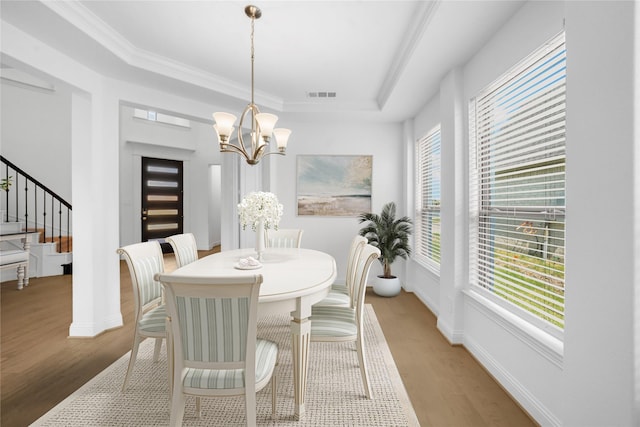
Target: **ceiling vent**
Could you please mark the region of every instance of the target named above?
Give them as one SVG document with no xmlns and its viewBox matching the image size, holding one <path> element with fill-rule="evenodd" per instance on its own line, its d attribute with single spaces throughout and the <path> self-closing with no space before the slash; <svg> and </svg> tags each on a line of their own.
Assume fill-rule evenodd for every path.
<svg viewBox="0 0 640 427">
<path fill-rule="evenodd" d="M 332 99 L 336 98 L 336 92 L 324 91 L 317 91 L 315 92 L 307 92 L 307 97 L 310 98 L 314 98 L 327 99 L 331 98 Z"/>
</svg>

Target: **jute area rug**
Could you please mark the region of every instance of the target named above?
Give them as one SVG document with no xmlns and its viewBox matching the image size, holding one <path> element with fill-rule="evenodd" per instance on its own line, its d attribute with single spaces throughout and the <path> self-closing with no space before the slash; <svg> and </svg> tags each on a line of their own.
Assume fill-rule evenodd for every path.
<svg viewBox="0 0 640 427">
<path fill-rule="evenodd" d="M 275 419 L 271 419 L 271 386 L 267 385 L 257 396 L 257 425 L 267 426 L 420 426 L 372 307 L 366 304 L 365 315 L 365 341 L 373 399 L 367 399 L 364 394 L 354 343 L 311 343 L 306 405 L 306 412 L 299 422 L 294 419 L 290 329 L 288 316 L 272 316 L 261 319 L 258 326 L 258 336 L 275 341 L 279 344 L 279 363 L 276 368 L 277 382 L 277 411 Z M 167 426 L 169 421 L 169 407 L 166 353 L 164 345 L 159 362 L 153 364 L 153 340 L 145 340 L 141 345 L 132 376 L 126 393 L 120 393 L 129 357 L 125 355 L 35 422 L 33 426 Z M 183 426 L 228 426 L 245 425 L 244 397 L 202 398 L 202 419 L 195 417 L 195 398 L 188 397 Z"/>
</svg>

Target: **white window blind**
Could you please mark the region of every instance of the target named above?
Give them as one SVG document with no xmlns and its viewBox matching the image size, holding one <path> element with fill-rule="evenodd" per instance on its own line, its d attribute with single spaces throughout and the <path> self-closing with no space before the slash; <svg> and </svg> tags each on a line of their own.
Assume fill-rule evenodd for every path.
<svg viewBox="0 0 640 427">
<path fill-rule="evenodd" d="M 564 325 L 565 178 L 565 100 L 566 56 L 563 33 L 540 49 L 480 93 L 470 104 L 470 198 L 471 215 L 470 274 L 471 284 L 496 297 L 525 316 L 532 315 L 562 329 Z"/>
<path fill-rule="evenodd" d="M 415 259 L 439 274 L 440 256 L 440 238 L 441 234 L 440 217 L 441 181 L 441 135 L 440 128 L 438 127 L 417 142 L 416 146 L 417 172 L 418 181 L 416 187 L 416 217 L 415 226 L 416 238 L 415 243 L 416 247 L 414 251 Z"/>
</svg>

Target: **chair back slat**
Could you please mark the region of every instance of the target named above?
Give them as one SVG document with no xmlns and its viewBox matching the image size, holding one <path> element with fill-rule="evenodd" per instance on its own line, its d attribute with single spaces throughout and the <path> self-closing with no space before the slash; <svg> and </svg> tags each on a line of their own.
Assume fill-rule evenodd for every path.
<svg viewBox="0 0 640 427">
<path fill-rule="evenodd" d="M 194 235 L 191 233 L 186 233 L 169 236 L 165 240 L 170 244 L 175 255 L 177 267 L 179 268 L 185 265 L 192 263 L 198 259 L 197 247 Z"/>
<path fill-rule="evenodd" d="M 266 246 L 274 248 L 300 248 L 303 231 L 302 229 L 282 229 L 274 230 L 270 229 L 265 231 L 266 237 Z"/>
</svg>

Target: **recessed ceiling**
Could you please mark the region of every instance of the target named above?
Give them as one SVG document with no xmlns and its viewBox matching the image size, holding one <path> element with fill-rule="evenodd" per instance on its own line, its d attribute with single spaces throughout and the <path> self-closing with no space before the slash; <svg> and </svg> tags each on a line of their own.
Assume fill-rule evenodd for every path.
<svg viewBox="0 0 640 427">
<path fill-rule="evenodd" d="M 338 112 L 342 114 L 359 114 L 379 120 L 399 121 L 413 116 L 437 91 L 441 80 L 450 69 L 464 64 L 524 2 L 518 1 L 362 1 L 265 1 L 255 4 L 262 9 L 262 17 L 255 22 L 255 79 L 256 103 L 267 110 L 301 113 Z M 91 1 L 74 2 L 2 1 L 2 19 L 103 74 L 145 85 L 161 85 L 164 90 L 216 104 L 222 99 L 237 99 L 246 103 L 250 95 L 250 20 L 244 13 L 245 2 L 229 1 Z M 336 93 L 333 97 L 319 95 L 323 93 Z"/>
</svg>

